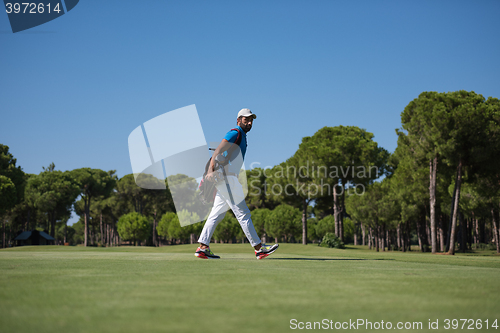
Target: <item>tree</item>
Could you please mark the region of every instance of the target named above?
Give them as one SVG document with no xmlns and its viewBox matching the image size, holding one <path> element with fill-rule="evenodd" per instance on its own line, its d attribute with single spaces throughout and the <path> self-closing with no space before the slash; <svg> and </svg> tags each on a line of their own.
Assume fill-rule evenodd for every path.
<svg viewBox="0 0 500 333">
<path fill-rule="evenodd" d="M 82 168 L 71 171 L 71 176 L 75 181 L 79 188 L 80 194 L 84 203 L 84 219 L 85 223 L 84 246 L 88 246 L 88 222 L 90 218 L 90 206 L 92 198 L 100 196 L 109 196 L 115 186 L 116 182 L 114 175 L 115 171 L 106 172 L 99 169 Z"/>
<path fill-rule="evenodd" d="M 156 236 L 157 234 L 157 215 L 160 216 L 163 214 L 162 207 L 163 207 L 162 203 L 167 203 L 166 192 L 165 190 L 155 190 L 142 188 L 137 185 L 133 174 L 128 174 L 118 180 L 116 186 L 116 190 L 113 202 L 120 205 L 120 209 L 126 213 L 134 211 L 144 215 L 153 217 L 152 234 L 152 239 L 153 245 L 157 246 L 158 244 Z M 142 185 L 145 185 L 149 182 L 158 181 L 155 177 L 153 181 L 153 176 L 148 174 L 140 175 L 140 181 Z"/>
<path fill-rule="evenodd" d="M 271 175 L 268 179 L 268 185 L 271 190 L 270 192 L 272 200 L 279 201 L 283 203 L 291 204 L 296 207 L 300 207 L 302 211 L 302 244 L 307 245 L 307 229 L 308 207 L 310 202 L 321 195 L 323 190 L 321 185 L 317 184 L 312 176 L 308 167 L 310 158 L 309 153 L 302 145 L 291 158 L 272 169 Z"/>
<path fill-rule="evenodd" d="M 32 174 L 24 174 L 24 188 L 19 191 L 23 194 L 20 201 L 10 210 L 11 223 L 14 223 L 18 225 L 18 230 L 23 231 L 31 230 L 36 228 L 36 224 L 39 220 L 38 216 L 41 213 L 27 200 L 26 191 L 26 185 L 31 177 L 37 176 Z"/>
<path fill-rule="evenodd" d="M 268 182 L 266 174 L 266 170 L 259 168 L 254 168 L 254 169 L 246 171 L 248 190 L 248 195 L 246 199 L 247 204 L 250 210 L 261 208 L 273 209 L 278 203 L 273 200 L 271 196 L 266 195 L 268 185 Z"/>
<path fill-rule="evenodd" d="M 177 239 L 182 242 L 187 241 L 192 234 L 196 234 L 200 233 L 203 227 L 202 223 L 195 223 L 195 221 L 199 221 L 199 216 L 195 213 L 191 212 L 187 210 L 183 210 L 177 213 L 171 212 L 167 212 L 163 215 L 158 223 L 157 231 L 159 236 L 165 237 L 169 239 L 173 242 L 173 240 Z M 179 214 L 182 221 L 191 221 L 191 224 L 181 227 L 179 219 Z M 192 241 L 193 237 L 191 237 L 191 243 Z"/>
<path fill-rule="evenodd" d="M 366 216 L 365 212 L 361 208 L 362 197 L 357 195 L 350 195 L 346 200 L 346 209 L 349 211 L 351 218 L 355 224 L 359 224 L 361 228 L 362 234 L 362 244 L 360 245 L 365 245 L 366 235 L 366 221 L 365 223 Z"/>
<path fill-rule="evenodd" d="M 29 178 L 26 187 L 25 194 L 26 200 L 39 210 L 47 215 L 50 226 L 50 236 L 55 237 L 55 233 L 56 221 L 61 219 L 66 216 L 70 215 L 71 207 L 79 193 L 79 188 L 74 182 L 69 172 L 56 171 L 53 162 L 49 167 L 45 168 L 40 174 Z"/>
<path fill-rule="evenodd" d="M 336 234 L 342 241 L 344 240 L 343 219 L 345 215 L 345 193 L 348 186 L 360 191 L 386 172 L 386 164 L 389 154 L 386 150 L 380 147 L 373 139 L 373 134 L 354 126 L 339 126 L 335 127 L 325 127 L 319 130 L 311 137 L 304 137 L 299 149 L 306 151 L 309 157 L 311 172 L 316 184 L 327 185 L 333 195 L 333 204 L 336 227 Z M 336 192 L 340 182 L 340 193 Z"/>
<path fill-rule="evenodd" d="M 436 202 L 435 198 L 436 172 L 439 157 L 451 167 L 456 169 L 455 185 L 452 202 L 450 227 L 449 254 L 454 254 L 455 238 L 461 187 L 464 167 L 473 172 L 479 168 L 481 164 L 488 163 L 493 154 L 484 149 L 491 141 L 488 135 L 484 135 L 485 130 L 497 133 L 498 121 L 498 103 L 492 99 L 486 101 L 484 97 L 473 92 L 458 91 L 449 93 L 425 92 L 421 94 L 406 107 L 402 114 L 403 129 L 407 130 L 411 147 L 419 154 L 425 156 L 429 162 L 430 183 L 429 187 L 430 195 L 430 211 L 432 247 L 433 254 L 437 251 L 436 245 L 435 210 Z"/>
<path fill-rule="evenodd" d="M 64 217 L 62 221 L 57 223 L 56 234 L 56 239 L 62 239 L 64 244 L 68 243 L 72 245 L 76 243 L 74 238 L 76 230 L 75 230 L 73 226 L 68 226 L 67 223 L 68 218 Z"/>
<path fill-rule="evenodd" d="M 240 228 L 239 224 L 236 218 L 232 214 L 228 212 L 217 226 L 213 234 L 213 238 L 218 241 L 226 242 L 226 243 L 235 238 Z"/>
<path fill-rule="evenodd" d="M 286 204 L 281 204 L 273 210 L 265 224 L 265 228 L 268 232 L 270 236 L 276 239 L 283 238 L 287 242 L 299 235 L 300 235 L 301 218 L 301 214 L 300 210 L 296 208 Z"/>
<path fill-rule="evenodd" d="M 390 157 L 389 162 L 394 170 L 393 174 L 390 178 L 390 182 L 388 188 L 388 196 L 385 202 L 388 205 L 392 205 L 395 210 L 393 218 L 397 234 L 397 248 L 405 250 L 410 247 L 409 240 L 409 227 L 413 222 L 417 227 L 417 235 L 423 251 L 427 246 L 427 241 L 425 217 L 425 213 L 428 209 L 429 195 L 429 170 L 426 164 L 426 158 L 418 154 L 410 147 L 407 135 L 403 132 L 397 130 L 398 136 L 398 145 L 394 153 Z M 435 186 L 433 195 L 437 194 Z M 445 168 L 441 168 L 441 172 L 445 171 Z"/>
<path fill-rule="evenodd" d="M 329 215 L 323 218 L 324 219 L 319 220 L 316 226 L 316 233 L 319 239 L 322 239 L 326 233 L 334 233 L 335 231 L 335 218 L 333 215 Z"/>
<path fill-rule="evenodd" d="M 147 204 L 147 200 L 146 195 L 148 190 L 142 188 L 137 185 L 136 184 L 133 174 L 128 174 L 118 180 L 116 184 L 117 193 L 121 200 L 125 202 L 130 206 L 128 211 L 134 211 L 138 213 L 142 214 L 144 209 Z"/>
<path fill-rule="evenodd" d="M 158 235 L 165 237 L 173 238 L 174 237 L 170 237 L 169 232 L 170 224 L 176 223 L 180 225 L 178 219 L 177 214 L 173 212 L 168 212 L 163 215 L 158 223 L 157 232 L 158 230 Z"/>
<path fill-rule="evenodd" d="M 190 243 L 194 243 L 194 235 L 200 233 L 203 226 L 203 223 L 195 223 L 200 221 L 199 215 L 195 212 L 190 211 L 185 209 L 177 212 L 177 223 L 175 226 L 176 233 L 172 233 L 169 228 L 169 233 L 171 233 L 173 237 L 187 242 L 190 238 Z M 181 226 L 181 221 L 186 224 L 183 226 Z M 169 227 L 172 228 L 172 223 Z"/>
<path fill-rule="evenodd" d="M 2 214 L 6 211 L 14 206 L 16 202 L 17 193 L 15 184 L 11 180 L 11 179 L 3 175 L 0 175 L 0 214 Z"/>
<path fill-rule="evenodd" d="M 314 217 L 308 217 L 307 222 L 308 230 L 307 234 L 308 236 L 308 240 L 313 243 L 320 238 L 317 233 L 317 230 L 318 218 Z"/>
<path fill-rule="evenodd" d="M 7 211 L 11 209 L 17 204 L 22 201 L 24 193 L 25 175 L 20 166 L 16 166 L 17 161 L 9 151 L 9 147 L 0 143 L 0 217 L 2 220 L 2 247 L 6 248 L 6 224 L 5 215 Z"/>
<path fill-rule="evenodd" d="M 265 242 L 265 238 L 269 235 L 268 234 L 265 227 L 266 222 L 269 218 L 272 212 L 270 209 L 264 208 L 260 208 L 253 210 L 251 215 L 254 226 L 258 235 L 262 237 L 264 242 Z"/>
<path fill-rule="evenodd" d="M 368 186 L 365 193 L 359 196 L 355 195 L 348 197 L 346 205 L 350 208 L 355 219 L 359 219 L 363 221 L 364 225 L 369 228 L 369 248 L 372 246 L 371 242 L 373 237 L 377 253 L 381 248 L 383 252 L 386 246 L 390 247 L 389 242 L 388 231 L 393 229 L 393 222 L 396 220 L 398 211 L 394 206 L 394 199 L 390 195 L 390 183 L 387 178 L 382 182 L 376 182 Z"/>
<path fill-rule="evenodd" d="M 125 240 L 132 240 L 135 245 L 137 245 L 137 240 L 141 240 L 147 237 L 149 230 L 149 222 L 147 218 L 138 213 L 135 212 L 124 215 L 119 219 L 117 227 L 121 238 Z"/>
<path fill-rule="evenodd" d="M 422 92 L 418 98 L 409 103 L 401 114 L 402 128 L 408 132 L 407 141 L 408 144 L 417 156 L 417 160 L 423 158 L 429 161 L 429 174 L 430 181 L 429 185 L 430 207 L 431 241 L 432 253 L 436 253 L 437 249 L 436 240 L 436 221 L 435 217 L 436 197 L 436 180 L 438 161 L 440 157 L 440 147 L 446 144 L 449 139 L 449 135 L 446 131 L 448 128 L 446 122 L 450 104 L 445 95 L 434 92 Z"/>
</svg>

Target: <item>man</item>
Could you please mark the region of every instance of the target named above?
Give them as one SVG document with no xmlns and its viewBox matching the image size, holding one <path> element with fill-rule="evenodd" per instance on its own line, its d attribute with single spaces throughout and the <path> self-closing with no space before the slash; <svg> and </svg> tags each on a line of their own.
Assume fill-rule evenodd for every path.
<svg viewBox="0 0 500 333">
<path fill-rule="evenodd" d="M 229 131 L 216 149 L 212 157 L 206 177 L 210 180 L 214 179 L 216 173 L 214 169 L 216 156 L 223 154 L 229 154 L 228 159 L 234 162 L 227 166 L 228 172 L 226 173 L 227 185 L 224 180 L 219 182 L 216 186 L 217 190 L 212 209 L 202 231 L 198 241 L 200 245 L 195 253 L 198 258 L 209 259 L 219 259 L 220 257 L 216 255 L 210 250 L 209 246 L 214 230 L 218 224 L 224 217 L 228 207 L 232 210 L 240 224 L 247 238 L 255 250 L 256 259 L 261 259 L 266 257 L 275 251 L 280 245 L 276 244 L 269 246 L 262 244 L 252 223 L 250 211 L 246 204 L 242 186 L 239 182 L 237 176 L 239 172 L 241 165 L 233 155 L 241 154 L 241 157 L 244 158 L 247 146 L 246 135 L 251 129 L 256 116 L 248 109 L 245 108 L 239 111 L 237 118 L 237 127 L 240 131 L 234 130 Z M 239 140 L 239 147 L 233 147 Z"/>
</svg>

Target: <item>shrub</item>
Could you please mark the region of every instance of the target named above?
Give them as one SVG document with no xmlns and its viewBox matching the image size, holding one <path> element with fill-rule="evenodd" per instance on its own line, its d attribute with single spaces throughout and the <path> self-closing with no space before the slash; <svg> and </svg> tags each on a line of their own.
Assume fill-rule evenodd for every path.
<svg viewBox="0 0 500 333">
<path fill-rule="evenodd" d="M 323 238 L 322 243 L 321 241 L 320 246 L 324 247 L 333 248 L 344 249 L 345 247 L 344 243 L 334 234 L 332 233 L 326 233 Z"/>
<path fill-rule="evenodd" d="M 139 213 L 134 212 L 121 216 L 117 224 L 117 229 L 120 236 L 123 240 L 132 240 L 137 246 L 137 241 L 144 239 L 148 236 L 149 228 L 149 223 L 148 219 Z"/>
<path fill-rule="evenodd" d="M 496 245 L 493 243 L 486 244 L 484 243 L 477 243 L 475 247 L 476 250 L 496 250 Z"/>
<path fill-rule="evenodd" d="M 290 242 L 295 236 L 295 239 L 300 239 L 302 232 L 302 214 L 300 210 L 292 206 L 285 204 L 280 204 L 270 213 L 265 222 L 265 229 L 267 234 L 272 237 L 285 239 L 285 242 Z"/>
</svg>

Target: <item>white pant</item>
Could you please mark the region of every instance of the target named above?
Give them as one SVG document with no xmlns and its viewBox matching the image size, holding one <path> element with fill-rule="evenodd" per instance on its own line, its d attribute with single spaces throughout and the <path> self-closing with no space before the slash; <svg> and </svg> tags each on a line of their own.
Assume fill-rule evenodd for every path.
<svg viewBox="0 0 500 333">
<path fill-rule="evenodd" d="M 223 219 L 228 208 L 232 210 L 241 226 L 247 238 L 253 247 L 261 243 L 251 220 L 251 213 L 246 204 L 242 186 L 239 182 L 237 176 L 227 176 L 228 184 L 229 184 L 234 203 L 231 202 L 225 181 L 223 181 L 217 184 L 217 192 L 212 209 L 199 238 L 197 242 L 207 245 L 209 245 L 214 231 L 219 222 Z"/>
</svg>

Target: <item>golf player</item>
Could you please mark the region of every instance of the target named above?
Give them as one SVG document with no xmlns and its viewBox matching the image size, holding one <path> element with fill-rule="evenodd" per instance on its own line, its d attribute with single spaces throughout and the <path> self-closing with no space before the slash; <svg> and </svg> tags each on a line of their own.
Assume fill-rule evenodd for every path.
<svg viewBox="0 0 500 333">
<path fill-rule="evenodd" d="M 263 244 L 257 234 L 251 218 L 251 213 L 246 204 L 242 186 L 238 180 L 238 176 L 241 166 L 236 163 L 228 165 L 225 179 L 216 184 L 217 191 L 211 211 L 198 240 L 200 244 L 195 253 L 196 257 L 204 259 L 219 259 L 220 257 L 216 255 L 210 250 L 209 245 L 214 231 L 219 222 L 224 218 L 228 207 L 231 209 L 241 226 L 248 240 L 255 250 L 256 259 L 261 259 L 266 257 L 275 251 L 279 245 L 277 244 L 270 246 Z M 239 111 L 237 117 L 237 130 L 232 130 L 228 132 L 213 154 L 206 177 L 211 181 L 215 175 L 214 169 L 216 157 L 226 152 L 230 154 L 227 158 L 233 162 L 232 155 L 241 153 L 243 160 L 245 155 L 247 146 L 246 135 L 251 129 L 256 116 L 250 109 L 243 108 Z M 239 149 L 234 149 L 233 145 L 239 140 Z"/>
</svg>

